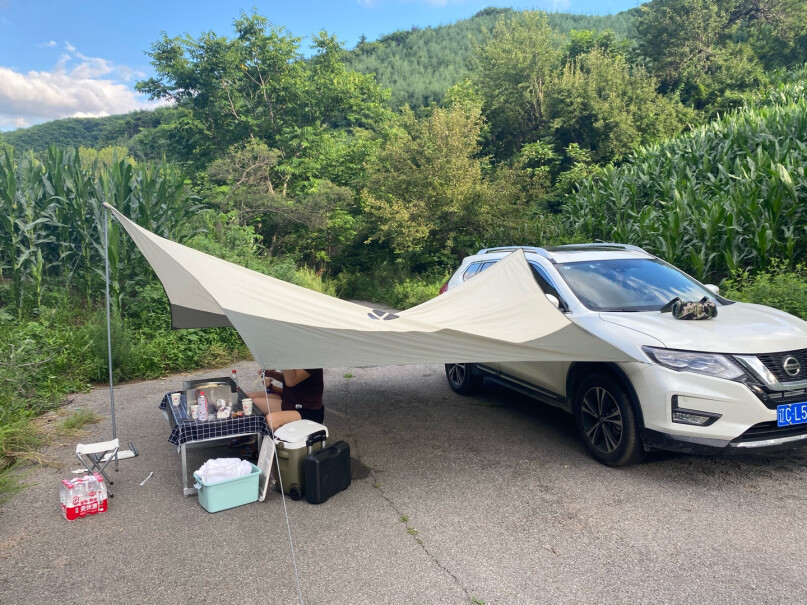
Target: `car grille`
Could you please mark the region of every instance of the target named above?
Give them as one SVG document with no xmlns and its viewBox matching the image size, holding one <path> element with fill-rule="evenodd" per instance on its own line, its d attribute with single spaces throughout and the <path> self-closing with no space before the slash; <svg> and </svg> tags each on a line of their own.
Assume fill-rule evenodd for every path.
<svg viewBox="0 0 807 605">
<path fill-rule="evenodd" d="M 785 383 L 807 379 L 807 348 L 800 350 L 768 354 L 757 354 L 758 358 L 774 376 L 779 383 Z M 791 376 L 784 370 L 783 363 L 785 359 L 792 356 L 797 359 L 801 366 L 800 372 L 795 376 Z"/>
<path fill-rule="evenodd" d="M 741 435 L 733 440 L 732 443 L 742 443 L 796 436 L 807 435 L 807 424 L 785 426 L 781 427 L 777 426 L 776 421 L 769 421 L 754 425 L 747 430 Z"/>
<path fill-rule="evenodd" d="M 785 391 L 768 391 L 762 392 L 752 389 L 767 408 L 771 409 L 775 409 L 780 405 L 794 403 L 798 403 L 807 401 L 807 388 Z"/>
</svg>

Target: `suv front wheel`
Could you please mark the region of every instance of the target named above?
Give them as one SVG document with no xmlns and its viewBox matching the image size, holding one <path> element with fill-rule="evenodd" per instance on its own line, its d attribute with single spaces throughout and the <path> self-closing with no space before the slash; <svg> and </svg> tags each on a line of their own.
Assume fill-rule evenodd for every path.
<svg viewBox="0 0 807 605">
<path fill-rule="evenodd" d="M 574 412 L 581 437 L 593 457 L 603 464 L 614 467 L 623 466 L 641 461 L 645 453 L 639 437 L 636 416 L 627 393 L 622 385 L 608 374 L 593 374 L 582 381 L 577 391 L 574 402 Z"/>
<path fill-rule="evenodd" d="M 480 389 L 482 382 L 482 377 L 474 372 L 473 368 L 473 364 L 446 364 L 445 369 L 447 380 L 452 390 L 461 395 L 470 395 L 474 394 Z"/>
</svg>

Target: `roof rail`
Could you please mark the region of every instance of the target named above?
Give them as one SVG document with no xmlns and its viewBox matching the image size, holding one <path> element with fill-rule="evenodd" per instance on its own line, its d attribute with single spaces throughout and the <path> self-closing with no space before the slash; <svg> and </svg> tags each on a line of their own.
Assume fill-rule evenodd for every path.
<svg viewBox="0 0 807 605">
<path fill-rule="evenodd" d="M 609 242 L 597 242 L 595 243 L 573 244 L 554 246 L 549 249 L 552 251 L 572 250 L 595 249 L 618 249 L 627 250 L 649 254 L 646 250 L 634 245 Z"/>
<path fill-rule="evenodd" d="M 520 249 L 526 252 L 534 253 L 544 257 L 549 258 L 549 254 L 544 248 L 528 246 L 505 246 L 501 247 L 485 248 L 478 250 L 477 255 L 498 252 L 512 252 Z"/>
</svg>

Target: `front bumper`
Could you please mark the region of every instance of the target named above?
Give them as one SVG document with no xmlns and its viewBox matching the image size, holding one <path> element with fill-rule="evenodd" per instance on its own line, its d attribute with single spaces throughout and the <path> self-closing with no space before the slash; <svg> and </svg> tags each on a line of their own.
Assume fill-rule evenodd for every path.
<svg viewBox="0 0 807 605">
<path fill-rule="evenodd" d="M 725 455 L 780 451 L 790 450 L 807 447 L 807 427 L 801 426 L 802 434 L 785 434 L 775 437 L 757 439 L 753 427 L 748 431 L 748 438 L 744 435 L 732 441 L 681 435 L 675 435 L 647 429 L 642 431 L 642 441 L 647 449 L 658 449 L 693 454 L 714 455 L 721 454 Z M 795 427 L 780 427 L 786 429 Z"/>
<path fill-rule="evenodd" d="M 768 406 L 743 383 L 687 372 L 677 372 L 655 364 L 624 364 L 632 367 L 624 366 L 640 401 L 643 420 L 642 438 L 646 448 L 705 454 L 756 452 L 793 449 L 807 446 L 807 424 L 778 427 L 776 409 Z M 672 421 L 672 402 L 675 395 L 679 407 L 720 415 L 714 423 L 707 426 L 686 425 Z"/>
</svg>

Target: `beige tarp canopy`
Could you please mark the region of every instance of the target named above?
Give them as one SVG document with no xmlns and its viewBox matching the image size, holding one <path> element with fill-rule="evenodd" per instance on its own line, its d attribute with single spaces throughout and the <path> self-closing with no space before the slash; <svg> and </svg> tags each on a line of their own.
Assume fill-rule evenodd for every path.
<svg viewBox="0 0 807 605">
<path fill-rule="evenodd" d="M 477 276 L 431 301 L 397 314 L 374 313 L 369 308 L 290 284 L 206 254 L 158 236 L 133 223 L 112 207 L 106 205 L 132 238 L 161 280 L 171 304 L 173 328 L 235 327 L 262 368 L 303 368 L 467 362 L 577 360 L 600 361 L 627 361 L 629 356 L 574 324 L 548 300 L 533 278 L 523 253 L 518 250 Z"/>
</svg>

